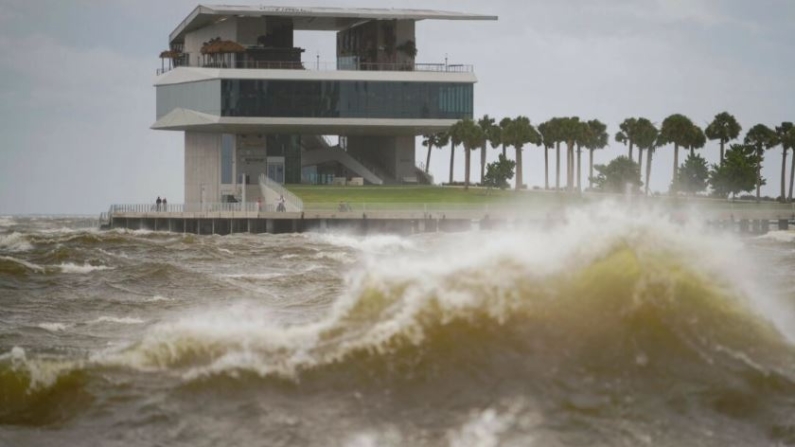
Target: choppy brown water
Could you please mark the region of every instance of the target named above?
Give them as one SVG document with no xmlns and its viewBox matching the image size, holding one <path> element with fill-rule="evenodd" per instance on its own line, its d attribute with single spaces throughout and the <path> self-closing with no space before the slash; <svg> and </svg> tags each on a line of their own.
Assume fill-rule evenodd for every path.
<svg viewBox="0 0 795 447">
<path fill-rule="evenodd" d="M 783 445 L 795 443 L 795 278 L 795 235 L 786 232 L 747 240 L 671 223 L 655 213 L 625 213 L 603 205 L 572 213 L 565 224 L 555 228 L 444 235 L 352 237 L 344 235 L 202 236 L 81 229 L 85 221 L 63 218 L 0 218 L 0 446 L 286 445 L 349 446 L 414 445 L 426 446 L 625 445 Z"/>
</svg>

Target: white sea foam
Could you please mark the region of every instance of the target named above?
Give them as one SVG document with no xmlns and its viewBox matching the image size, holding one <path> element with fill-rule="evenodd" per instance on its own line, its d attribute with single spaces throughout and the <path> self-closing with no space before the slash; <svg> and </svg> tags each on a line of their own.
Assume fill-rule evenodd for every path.
<svg viewBox="0 0 795 447">
<path fill-rule="evenodd" d="M 95 271 L 99 271 L 108 270 L 112 267 L 102 266 L 95 266 L 88 264 L 81 265 L 77 265 L 72 263 L 65 263 L 58 266 L 63 273 L 72 274 L 87 274 Z"/>
<path fill-rule="evenodd" d="M 448 434 L 449 444 L 452 447 L 496 447 L 500 445 L 500 436 L 509 429 L 515 417 L 514 414 L 509 413 L 505 414 L 500 414 L 495 410 L 490 408 L 476 414 L 459 429 Z"/>
<path fill-rule="evenodd" d="M 27 239 L 25 235 L 14 231 L 13 233 L 5 235 L 0 235 L 0 251 L 15 252 L 22 252 L 30 250 L 34 247 L 32 245 Z"/>
<path fill-rule="evenodd" d="M 317 253 L 312 256 L 313 259 L 325 259 L 332 260 L 347 264 L 351 264 L 356 262 L 348 253 L 344 252 L 328 252 L 322 251 Z"/>
<path fill-rule="evenodd" d="M 416 249 L 415 245 L 411 240 L 395 235 L 377 235 L 362 237 L 340 234 L 325 234 L 317 236 L 320 241 L 327 244 L 335 246 L 348 248 L 367 253 L 380 253 Z"/>
<path fill-rule="evenodd" d="M 57 332 L 62 331 L 68 328 L 68 325 L 61 323 L 41 323 L 37 325 L 37 326 L 42 329 L 52 332 Z"/>
<path fill-rule="evenodd" d="M 233 255 L 235 254 L 231 251 L 231 250 L 223 248 L 218 248 L 218 251 L 226 254 Z"/>
<path fill-rule="evenodd" d="M 173 301 L 173 299 L 168 297 L 166 297 L 159 295 L 155 295 L 155 296 L 144 299 L 143 301 L 149 303 L 158 302 L 162 302 Z"/>
<path fill-rule="evenodd" d="M 34 360 L 28 359 L 25 351 L 22 347 L 14 346 L 11 351 L 5 354 L 0 354 L 0 361 L 9 360 L 15 370 L 23 370 L 27 372 L 28 378 L 28 389 L 31 391 L 47 388 L 55 384 L 59 377 L 63 374 L 70 371 L 79 366 L 79 362 L 70 362 L 47 360 Z"/>
<path fill-rule="evenodd" d="M 267 280 L 285 276 L 285 273 L 280 273 L 275 272 L 271 273 L 250 273 L 228 274 L 220 275 L 225 278 L 237 279 L 262 280 Z"/>
<path fill-rule="evenodd" d="M 86 324 L 93 324 L 110 323 L 132 325 L 139 324 L 143 324 L 145 321 L 141 319 L 133 317 L 122 317 L 106 316 L 102 316 L 98 318 L 90 321 Z"/>
<path fill-rule="evenodd" d="M 294 254 L 287 254 L 280 256 L 280 259 L 285 260 L 295 259 L 300 257 L 300 255 Z"/>
<path fill-rule="evenodd" d="M 14 221 L 13 217 L 5 216 L 0 216 L 0 227 L 8 227 L 12 225 L 14 225 Z"/>
<path fill-rule="evenodd" d="M 33 271 L 40 272 L 44 272 L 45 268 L 39 265 L 30 262 L 15 258 L 6 256 L 0 256 L 0 259 L 16 263 L 25 267 Z"/>
<path fill-rule="evenodd" d="M 764 235 L 758 237 L 758 239 L 769 240 L 786 243 L 790 243 L 795 242 L 795 231 L 772 231 Z"/>
</svg>

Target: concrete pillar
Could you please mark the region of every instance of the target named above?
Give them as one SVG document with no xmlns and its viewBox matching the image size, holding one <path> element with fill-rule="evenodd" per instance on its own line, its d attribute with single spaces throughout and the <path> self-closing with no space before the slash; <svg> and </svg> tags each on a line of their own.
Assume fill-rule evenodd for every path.
<svg viewBox="0 0 795 447">
<path fill-rule="evenodd" d="M 778 222 L 778 229 L 781 231 L 788 231 L 789 221 L 786 219 L 779 219 Z"/>
<path fill-rule="evenodd" d="M 761 222 L 761 233 L 763 234 L 767 234 L 770 230 L 770 220 L 768 219 L 763 219 Z"/>
<path fill-rule="evenodd" d="M 265 227 L 265 232 L 270 234 L 274 234 L 275 232 L 275 224 L 274 219 L 266 219 L 265 223 L 266 229 Z"/>
<path fill-rule="evenodd" d="M 749 221 L 746 219 L 741 219 L 739 222 L 739 229 L 740 233 L 747 233 L 749 230 Z"/>
</svg>

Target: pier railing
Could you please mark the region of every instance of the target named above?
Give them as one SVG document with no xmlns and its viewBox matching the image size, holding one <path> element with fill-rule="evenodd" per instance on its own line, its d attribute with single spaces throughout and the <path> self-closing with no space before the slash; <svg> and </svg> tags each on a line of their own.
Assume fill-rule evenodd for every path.
<svg viewBox="0 0 795 447">
<path fill-rule="evenodd" d="M 502 203 L 439 203 L 335 202 L 305 204 L 285 189 L 286 214 L 294 215 L 298 213 L 308 216 L 320 216 L 334 218 L 379 218 L 408 218 L 431 217 L 435 218 L 450 217 L 479 219 L 487 216 L 493 218 L 520 218 L 527 219 L 555 217 L 563 215 L 566 204 L 553 202 L 523 203 L 508 202 Z M 172 218 L 187 217 L 193 218 L 242 217 L 254 218 L 264 213 L 279 213 L 277 201 L 264 202 L 232 203 L 198 203 L 157 205 L 153 204 L 115 204 L 99 218 L 103 224 L 109 223 L 112 218 L 130 216 L 151 218 L 164 217 Z M 676 214 L 686 214 L 691 210 L 707 220 L 778 219 L 795 220 L 795 207 L 790 204 L 757 204 L 750 202 L 711 201 L 711 203 L 697 203 L 682 202 L 679 207 L 663 207 Z M 642 199 L 638 205 L 646 203 Z"/>
</svg>

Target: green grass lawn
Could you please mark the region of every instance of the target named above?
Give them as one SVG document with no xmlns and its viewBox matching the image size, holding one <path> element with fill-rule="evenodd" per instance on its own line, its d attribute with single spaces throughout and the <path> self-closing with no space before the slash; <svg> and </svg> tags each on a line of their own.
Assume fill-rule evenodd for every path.
<svg viewBox="0 0 795 447">
<path fill-rule="evenodd" d="M 488 203 L 503 202 L 515 198 L 516 194 L 511 191 L 477 189 L 473 188 L 467 191 L 462 188 L 453 188 L 434 186 L 340 186 L 318 185 L 288 185 L 288 189 L 302 199 L 305 204 L 314 203 L 336 203 L 343 201 L 350 203 L 403 203 L 408 204 L 445 203 L 482 204 Z"/>
<path fill-rule="evenodd" d="M 307 208 L 324 209 L 336 209 L 340 202 L 346 202 L 356 209 L 382 209 L 419 208 L 423 206 L 430 208 L 443 206 L 448 209 L 477 209 L 489 205 L 501 205 L 527 207 L 552 207 L 571 204 L 578 204 L 611 198 L 624 201 L 624 196 L 610 194 L 586 193 L 582 195 L 568 194 L 537 190 L 523 191 L 472 188 L 468 190 L 458 187 L 424 186 L 343 186 L 321 185 L 288 185 L 288 189 L 302 199 Z M 724 200 L 699 197 L 682 197 L 676 198 L 661 196 L 635 199 L 646 200 L 665 206 L 702 208 L 712 211 L 752 209 L 757 210 L 763 209 L 795 212 L 795 207 L 791 204 L 780 204 L 773 202 L 763 202 L 757 205 L 754 201 L 732 202 Z"/>
</svg>

